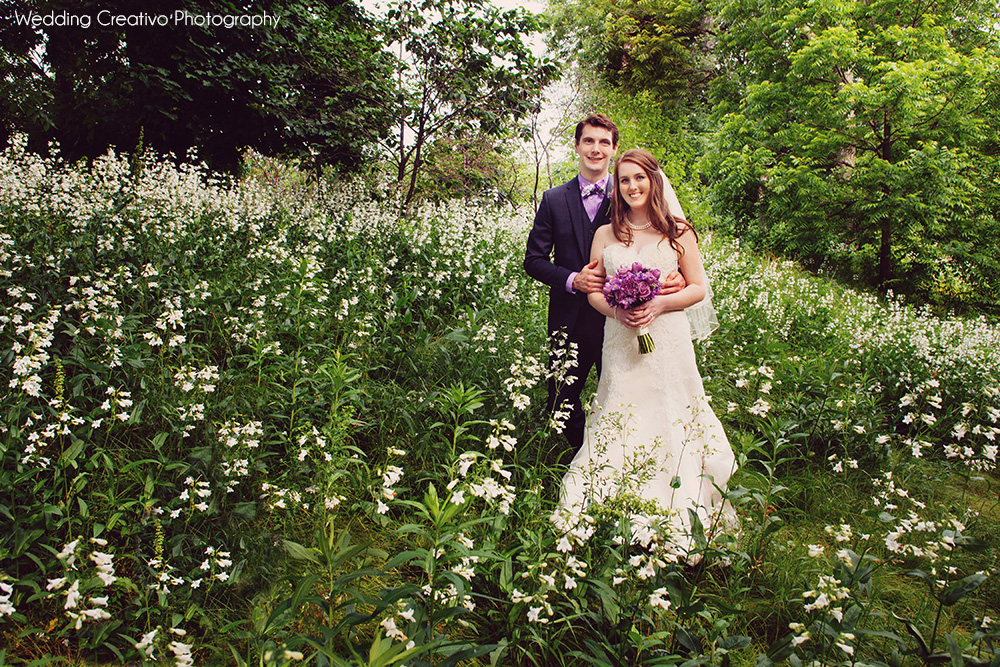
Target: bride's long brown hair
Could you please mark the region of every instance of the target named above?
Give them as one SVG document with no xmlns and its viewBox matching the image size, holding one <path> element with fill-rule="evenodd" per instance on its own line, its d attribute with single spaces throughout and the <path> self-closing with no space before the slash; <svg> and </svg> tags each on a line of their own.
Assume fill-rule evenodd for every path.
<svg viewBox="0 0 1000 667">
<path fill-rule="evenodd" d="M 643 169 L 650 183 L 647 209 L 651 226 L 670 241 L 671 247 L 681 256 L 684 252 L 683 248 L 676 240 L 689 228 L 694 233 L 694 228 L 687 220 L 670 214 L 664 194 L 664 183 L 658 163 L 652 154 L 642 149 L 632 149 L 624 153 L 616 162 L 614 173 L 614 187 L 615 193 L 611 208 L 611 223 L 615 238 L 626 245 L 632 245 L 633 233 L 627 222 L 627 214 L 630 209 L 619 183 L 619 169 L 622 164 L 630 162 Z"/>
</svg>

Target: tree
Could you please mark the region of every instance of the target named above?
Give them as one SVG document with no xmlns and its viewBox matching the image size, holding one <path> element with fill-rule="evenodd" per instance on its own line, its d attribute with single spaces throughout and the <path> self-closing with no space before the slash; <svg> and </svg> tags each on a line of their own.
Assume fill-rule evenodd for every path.
<svg viewBox="0 0 1000 667">
<path fill-rule="evenodd" d="M 47 84 L 42 57 L 36 52 L 37 37 L 34 31 L 25 26 L 18 25 L 13 16 L 12 5 L 8 0 L 0 0 L 0 48 L 0 118 L 0 142 L 16 131 L 29 127 L 46 127 L 48 123 L 44 112 L 51 97 Z"/>
<path fill-rule="evenodd" d="M 563 58 L 577 62 L 585 70 L 596 71 L 611 85 L 628 94 L 646 92 L 668 107 L 699 97 L 715 73 L 713 21 L 704 0 L 554 0 L 550 5 L 553 26 L 553 46 Z"/>
<path fill-rule="evenodd" d="M 719 0 L 716 7 L 720 23 L 720 61 L 726 73 L 716 81 L 717 118 L 721 125 L 710 165 L 718 205 L 733 215 L 737 234 L 817 268 L 859 277 L 877 287 L 946 297 L 957 290 L 968 303 L 998 306 L 1000 241 L 994 179 L 997 173 L 997 77 L 1000 67 L 997 37 L 998 9 L 990 2 L 945 1 L 904 5 L 888 0 L 813 0 L 805 3 L 786 0 Z"/>
<path fill-rule="evenodd" d="M 443 136 L 428 143 L 423 153 L 423 167 L 416 187 L 422 196 L 438 201 L 442 201 L 458 197 L 468 200 L 488 192 L 494 194 L 500 201 L 511 202 L 518 198 L 517 169 L 509 145 L 495 142 L 491 137 L 466 131 L 453 136 Z"/>
<path fill-rule="evenodd" d="M 145 145 L 180 156 L 196 146 L 199 157 L 218 169 L 234 170 L 245 147 L 269 154 L 307 156 L 315 162 L 353 167 L 362 157 L 364 148 L 388 132 L 388 123 L 378 111 L 391 90 L 390 62 L 374 24 L 349 0 L 263 0 L 244 3 L 225 0 L 0 0 L 0 37 L 5 68 L 0 111 L 7 120 L 4 133 L 27 132 L 34 147 L 42 151 L 49 140 L 57 140 L 66 158 L 94 157 L 111 146 L 131 150 L 142 133 Z M 249 17 L 270 17 L 269 23 L 252 26 L 222 22 Z"/>
<path fill-rule="evenodd" d="M 573 144 L 576 123 L 587 114 L 580 108 L 586 82 L 579 68 L 575 68 L 560 80 L 560 84 L 549 89 L 545 104 L 530 115 L 528 122 L 530 129 L 532 170 L 531 181 L 531 199 L 533 210 L 537 211 L 542 191 L 555 186 L 556 182 L 553 177 L 553 162 L 559 154 Z M 543 117 L 543 108 L 548 112 L 549 117 Z"/>
<path fill-rule="evenodd" d="M 404 207 L 413 199 L 424 159 L 425 146 L 436 139 L 468 133 L 495 138 L 509 136 L 516 128 L 515 123 L 537 106 L 542 88 L 556 76 L 556 68 L 550 61 L 537 59 L 523 38 L 541 30 L 538 19 L 524 10 L 501 11 L 481 0 L 400 0 L 388 11 L 387 20 L 394 31 L 397 46 L 400 50 L 397 77 L 400 92 L 396 106 L 389 110 L 398 128 L 393 143 L 385 146 L 394 163 L 398 182 L 405 188 Z"/>
</svg>

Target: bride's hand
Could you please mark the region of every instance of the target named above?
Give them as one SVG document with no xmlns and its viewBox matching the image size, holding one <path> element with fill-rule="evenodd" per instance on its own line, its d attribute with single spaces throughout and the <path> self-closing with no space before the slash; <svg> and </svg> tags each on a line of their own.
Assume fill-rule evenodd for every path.
<svg viewBox="0 0 1000 667">
<path fill-rule="evenodd" d="M 651 325 L 655 318 L 666 311 L 663 300 L 655 297 L 651 300 L 624 312 L 627 316 L 619 319 L 624 325 L 630 328 L 647 327 Z"/>
<path fill-rule="evenodd" d="M 631 329 L 642 327 L 648 327 L 656 317 L 651 308 L 652 303 L 648 302 L 628 310 L 617 310 L 615 316 L 618 321 L 625 326 Z"/>
</svg>

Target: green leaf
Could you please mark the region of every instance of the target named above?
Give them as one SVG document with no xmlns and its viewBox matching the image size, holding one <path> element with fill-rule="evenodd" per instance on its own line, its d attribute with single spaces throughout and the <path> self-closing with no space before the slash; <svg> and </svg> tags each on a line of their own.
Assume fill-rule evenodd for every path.
<svg viewBox="0 0 1000 667">
<path fill-rule="evenodd" d="M 738 651 L 747 648 L 751 643 L 751 638 L 747 636 L 737 635 L 730 635 L 721 640 L 718 645 L 721 648 L 728 651 Z"/>
<path fill-rule="evenodd" d="M 684 628 L 678 627 L 675 635 L 678 642 L 680 644 L 690 652 L 697 655 L 703 653 L 702 644 L 698 637 L 690 633 Z"/>
<path fill-rule="evenodd" d="M 431 520 L 438 525 L 441 514 L 440 503 L 435 485 L 431 484 L 424 496 L 424 503 L 427 508 Z"/>
<path fill-rule="evenodd" d="M 947 588 L 942 594 L 940 598 L 941 602 L 946 606 L 951 606 L 955 604 L 967 594 L 981 586 L 987 579 L 987 575 L 981 573 L 977 573 L 966 577 Z"/>
<path fill-rule="evenodd" d="M 300 560 L 306 560 L 316 564 L 320 564 L 319 560 L 312 549 L 305 547 L 299 543 L 288 540 L 282 541 L 285 550 L 293 559 Z"/>
<path fill-rule="evenodd" d="M 927 643 L 920 632 L 913 623 L 909 620 L 893 614 L 893 616 L 897 621 L 901 622 L 912 637 L 917 641 L 919 649 L 919 655 L 925 657 L 929 655 L 930 651 Z"/>
<path fill-rule="evenodd" d="M 168 432 L 160 432 L 151 440 L 151 444 L 157 452 L 161 452 L 162 447 L 166 440 L 169 434 Z"/>
<path fill-rule="evenodd" d="M 690 528 L 692 537 L 699 551 L 703 551 L 708 548 L 708 543 L 701 520 L 696 511 L 690 508 L 686 511 L 688 511 L 690 523 Z"/>
<path fill-rule="evenodd" d="M 257 502 L 253 501 L 247 501 L 233 504 L 233 516 L 244 521 L 253 521 L 257 515 Z"/>
<path fill-rule="evenodd" d="M 988 548 L 988 544 L 984 541 L 978 538 L 971 536 L 959 535 L 955 540 L 955 544 L 968 551 L 976 553 L 983 552 Z"/>
<path fill-rule="evenodd" d="M 933 593 L 935 589 L 935 580 L 925 572 L 918 569 L 914 569 L 906 572 L 905 575 L 915 577 L 925 582 L 928 586 L 930 591 Z"/>
<path fill-rule="evenodd" d="M 952 635 L 948 634 L 945 638 L 948 645 L 948 652 L 951 658 L 952 667 L 965 667 L 965 661 L 963 657 L 961 649 Z"/>
<path fill-rule="evenodd" d="M 59 458 L 59 465 L 63 467 L 70 465 L 74 468 L 77 468 L 76 460 L 82 452 L 85 444 L 83 440 L 74 438 L 72 443 L 62 454 Z"/>
<path fill-rule="evenodd" d="M 36 539 L 44 534 L 45 531 L 41 529 L 32 529 L 17 534 L 14 541 L 14 547 L 12 551 L 12 556 L 19 556 L 25 553 L 28 549 L 32 547 Z"/>
</svg>

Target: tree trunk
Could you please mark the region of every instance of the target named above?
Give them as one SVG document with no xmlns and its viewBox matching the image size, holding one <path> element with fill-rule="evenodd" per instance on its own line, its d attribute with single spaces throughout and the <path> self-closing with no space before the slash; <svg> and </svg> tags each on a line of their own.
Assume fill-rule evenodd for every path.
<svg viewBox="0 0 1000 667">
<path fill-rule="evenodd" d="M 840 172 L 840 177 L 846 181 L 851 179 L 855 168 L 856 152 L 856 145 L 849 143 L 845 143 L 838 148 L 837 157 L 837 166 Z M 841 73 L 844 85 L 851 85 L 855 80 L 854 74 L 852 69 L 847 69 Z M 849 113 L 847 126 L 853 130 L 855 115 L 853 109 Z M 844 87 L 844 86 L 838 86 L 838 92 Z"/>
<path fill-rule="evenodd" d="M 425 122 L 422 116 L 416 135 L 415 145 L 413 153 L 413 161 L 411 167 L 408 190 L 405 196 L 402 207 L 404 212 L 407 210 L 415 194 L 415 190 L 418 172 L 422 165 L 422 146 L 426 138 L 425 133 Z"/>
<path fill-rule="evenodd" d="M 418 122 L 415 134 L 414 148 L 410 150 L 413 157 L 410 174 L 408 189 L 402 204 L 402 213 L 407 210 L 414 196 L 418 172 L 422 165 L 422 146 L 427 137 L 428 99 L 430 92 L 427 84 L 424 83 L 420 108 L 418 114 Z M 401 180 L 403 175 L 401 171 Z"/>
<path fill-rule="evenodd" d="M 887 217 L 881 221 L 880 228 L 881 236 L 880 240 L 879 263 L 878 286 L 881 291 L 885 291 L 887 284 L 891 278 L 891 250 L 892 222 L 891 218 Z"/>
</svg>

